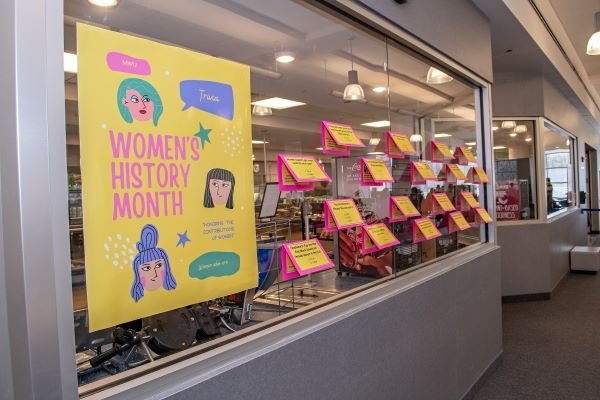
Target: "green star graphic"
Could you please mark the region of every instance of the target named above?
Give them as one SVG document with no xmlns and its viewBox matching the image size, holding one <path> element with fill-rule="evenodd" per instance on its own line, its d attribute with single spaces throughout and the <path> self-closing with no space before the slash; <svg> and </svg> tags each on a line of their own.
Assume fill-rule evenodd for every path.
<svg viewBox="0 0 600 400">
<path fill-rule="evenodd" d="M 200 130 L 196 133 L 193 135 L 197 137 L 201 140 L 202 150 L 205 146 L 205 142 L 211 143 L 211 142 L 208 136 L 212 129 L 207 129 L 203 127 L 202 123 L 199 124 Z"/>
</svg>

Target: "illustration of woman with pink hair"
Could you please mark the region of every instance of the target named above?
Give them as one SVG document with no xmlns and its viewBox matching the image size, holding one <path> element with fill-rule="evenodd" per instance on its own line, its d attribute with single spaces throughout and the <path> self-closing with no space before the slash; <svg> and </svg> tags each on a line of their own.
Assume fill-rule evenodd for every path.
<svg viewBox="0 0 600 400">
<path fill-rule="evenodd" d="M 158 289 L 162 286 L 165 290 L 172 290 L 176 288 L 177 284 L 175 278 L 172 273 L 168 257 L 165 251 L 161 248 L 157 247 L 159 237 L 157 228 L 153 225 L 147 224 L 142 229 L 140 239 L 136 245 L 138 253 L 134 259 L 132 264 L 134 275 L 134 280 L 131 289 L 131 296 L 136 303 L 144 296 L 145 291 L 154 291 Z"/>
</svg>

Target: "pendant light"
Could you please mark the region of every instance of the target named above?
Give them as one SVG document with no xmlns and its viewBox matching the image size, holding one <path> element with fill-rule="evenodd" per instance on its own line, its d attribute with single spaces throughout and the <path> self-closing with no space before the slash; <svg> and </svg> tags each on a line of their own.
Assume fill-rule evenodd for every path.
<svg viewBox="0 0 600 400">
<path fill-rule="evenodd" d="M 442 84 L 450 82 L 454 79 L 453 78 L 445 73 L 433 67 L 430 67 L 428 71 L 426 79 L 426 83 L 431 84 Z"/>
<path fill-rule="evenodd" d="M 350 39 L 351 65 L 351 69 L 348 73 L 348 83 L 344 89 L 343 98 L 344 101 L 361 101 L 365 99 L 364 90 L 358 82 L 358 71 L 354 70 L 353 63 L 352 39 Z"/>
<path fill-rule="evenodd" d="M 588 40 L 586 52 L 589 55 L 600 55 L 600 12 L 595 12 L 595 31 Z"/>
<path fill-rule="evenodd" d="M 258 105 L 254 105 L 252 109 L 252 114 L 258 116 L 268 116 L 272 115 L 272 108 L 270 107 L 262 106 Z"/>
<path fill-rule="evenodd" d="M 423 141 L 423 139 L 422 135 L 418 134 L 412 134 L 409 139 L 410 142 L 418 143 Z"/>
</svg>

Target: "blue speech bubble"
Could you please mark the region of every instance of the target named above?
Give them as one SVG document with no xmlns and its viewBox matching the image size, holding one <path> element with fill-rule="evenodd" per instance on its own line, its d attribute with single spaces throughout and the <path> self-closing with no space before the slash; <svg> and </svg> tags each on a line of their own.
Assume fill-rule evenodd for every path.
<svg viewBox="0 0 600 400">
<path fill-rule="evenodd" d="M 240 257 L 238 254 L 231 252 L 209 252 L 200 256 L 190 263 L 188 272 L 190 277 L 202 280 L 211 277 L 219 277 L 232 275 L 239 271 L 240 267 Z"/>
<path fill-rule="evenodd" d="M 185 80 L 180 82 L 180 96 L 184 103 L 183 112 L 189 108 L 193 107 L 227 119 L 232 121 L 234 114 L 234 105 L 233 90 L 231 85 L 213 81 L 193 80 Z"/>
</svg>

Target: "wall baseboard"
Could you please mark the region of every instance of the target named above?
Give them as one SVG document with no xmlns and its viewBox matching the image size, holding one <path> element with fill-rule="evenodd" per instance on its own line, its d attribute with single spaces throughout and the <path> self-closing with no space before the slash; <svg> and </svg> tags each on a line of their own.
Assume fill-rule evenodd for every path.
<svg viewBox="0 0 600 400">
<path fill-rule="evenodd" d="M 497 355 L 490 363 L 487 367 L 481 374 L 479 377 L 467 391 L 461 399 L 462 400 L 471 400 L 476 394 L 479 389 L 486 381 L 489 376 L 495 371 L 501 360 L 504 351 L 500 351 Z"/>
<path fill-rule="evenodd" d="M 523 302 L 534 301 L 551 300 L 552 292 L 545 292 L 541 293 L 526 294 L 516 295 L 502 296 L 502 303 L 510 303 Z"/>
</svg>

